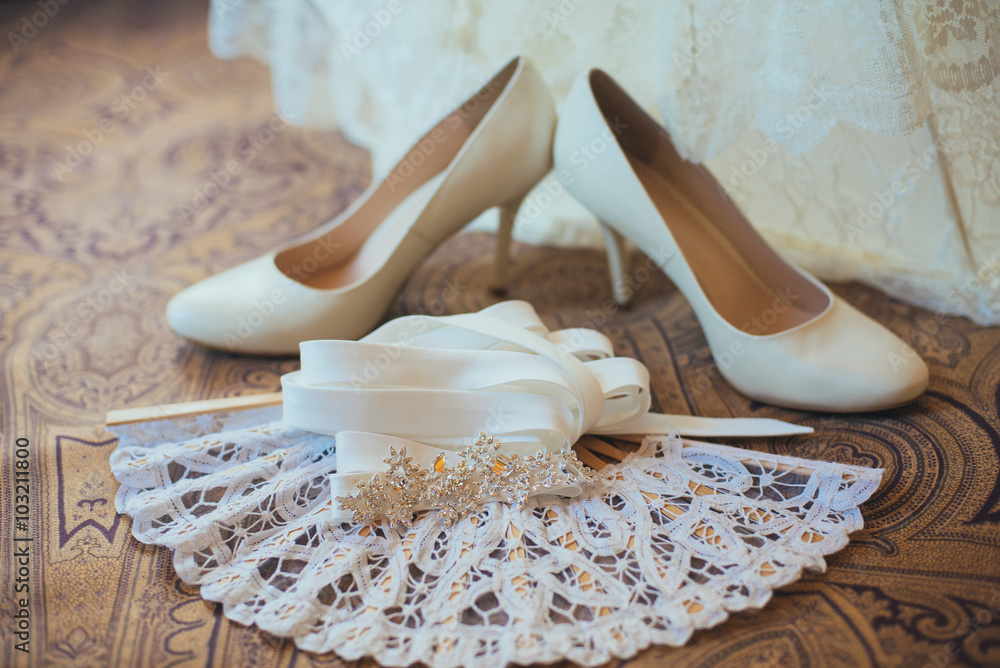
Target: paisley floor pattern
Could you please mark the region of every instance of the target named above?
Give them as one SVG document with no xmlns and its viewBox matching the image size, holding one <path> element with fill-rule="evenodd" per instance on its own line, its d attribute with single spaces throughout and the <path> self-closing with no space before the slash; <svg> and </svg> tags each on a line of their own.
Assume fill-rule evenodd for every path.
<svg viewBox="0 0 1000 668">
<path fill-rule="evenodd" d="M 3 435 L 2 508 L 13 508 L 15 438 L 29 439 L 30 522 L 20 526 L 8 509 L 0 518 L 0 544 L 30 536 L 30 655 L 16 651 L 12 623 L 0 624 L 0 664 L 42 666 L 340 666 L 338 657 L 309 655 L 284 642 L 229 622 L 174 575 L 168 551 L 141 546 L 112 508 L 116 484 L 106 463 L 115 442 L 101 424 L 107 409 L 276 390 L 280 375 L 297 367 L 295 359 L 238 357 L 190 346 L 171 333 L 162 314 L 167 299 L 178 289 L 323 222 L 348 204 L 369 181 L 367 154 L 338 135 L 287 126 L 271 108 L 267 70 L 249 61 L 219 61 L 206 50 L 204 3 L 68 3 L 39 19 L 41 3 L 4 3 L 0 20 L 7 43 L 0 54 L 0 415 Z M 742 666 L 753 665 L 921 666 L 1000 665 L 1000 330 L 913 308 L 859 285 L 835 285 L 835 291 L 909 341 L 931 365 L 929 393 L 912 406 L 865 416 L 815 415 L 759 405 L 738 394 L 720 378 L 691 310 L 671 284 L 636 255 L 631 266 L 638 299 L 627 311 L 613 307 L 603 257 L 593 252 L 535 248 L 517 245 L 509 297 L 529 300 L 553 327 L 594 326 L 609 335 L 622 354 L 639 358 L 651 369 L 656 410 L 714 416 L 770 416 L 812 424 L 816 436 L 759 443 L 768 451 L 886 468 L 883 486 L 864 508 L 865 529 L 829 561 L 829 571 L 780 590 L 765 610 L 740 615 L 677 649 L 652 649 L 622 665 Z M 448 241 L 411 278 L 387 317 L 413 313 L 443 314 L 476 310 L 501 298 L 487 288 L 493 240 L 488 234 L 467 234 Z M 5 616 L 15 610 L 11 548 L 0 561 L 0 606 Z"/>
</svg>

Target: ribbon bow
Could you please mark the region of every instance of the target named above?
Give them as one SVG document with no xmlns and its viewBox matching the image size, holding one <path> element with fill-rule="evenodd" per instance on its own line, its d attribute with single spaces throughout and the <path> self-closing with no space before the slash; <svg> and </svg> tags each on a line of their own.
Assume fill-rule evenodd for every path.
<svg viewBox="0 0 1000 668">
<path fill-rule="evenodd" d="M 638 360 L 614 356 L 610 341 L 597 331 L 577 327 L 549 332 L 529 303 L 509 300 L 471 314 L 447 316 L 407 316 L 392 320 L 359 341 L 315 340 L 301 343 L 301 370 L 283 375 L 283 418 L 287 425 L 336 436 L 337 473 L 330 477 L 333 496 L 348 496 L 385 469 L 386 460 L 395 461 L 403 448 L 412 466 L 430 469 L 459 465 L 459 454 L 481 430 L 489 431 L 503 444 L 499 451 L 506 457 L 566 452 L 584 433 L 623 436 L 676 433 L 691 436 L 762 436 L 812 433 L 812 429 L 766 418 L 708 418 L 650 413 L 649 372 Z M 561 484 L 532 491 L 529 495 L 556 493 L 573 497 L 581 492 L 577 484 Z M 336 520 L 350 520 L 351 513 L 342 508 L 334 510 Z"/>
</svg>

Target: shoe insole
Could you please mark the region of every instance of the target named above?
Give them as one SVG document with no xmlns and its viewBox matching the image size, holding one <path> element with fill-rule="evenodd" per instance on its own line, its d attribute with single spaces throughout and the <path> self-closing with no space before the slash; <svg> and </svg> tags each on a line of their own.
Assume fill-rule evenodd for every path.
<svg viewBox="0 0 1000 668">
<path fill-rule="evenodd" d="M 737 329 L 756 335 L 769 335 L 789 329 L 813 318 L 817 313 L 794 304 L 795 297 L 803 292 L 792 286 L 771 286 L 753 268 L 713 222 L 709 219 L 686 197 L 654 168 L 634 157 L 629 156 L 630 164 L 658 209 L 706 296 L 718 313 Z"/>
<path fill-rule="evenodd" d="M 354 254 L 342 262 L 328 268 L 320 268 L 302 283 L 318 289 L 332 289 L 344 287 L 365 279 L 384 265 L 431 199 L 444 177 L 446 172 L 442 171 L 417 188 L 400 203 L 376 228 L 367 238 Z"/>
</svg>

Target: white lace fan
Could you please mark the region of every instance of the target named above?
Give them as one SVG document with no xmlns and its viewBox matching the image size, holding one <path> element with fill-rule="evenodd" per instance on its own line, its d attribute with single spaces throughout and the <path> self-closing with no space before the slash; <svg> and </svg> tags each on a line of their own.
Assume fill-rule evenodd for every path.
<svg viewBox="0 0 1000 668">
<path fill-rule="evenodd" d="M 770 420 L 713 420 L 648 414 L 648 378 L 630 376 L 639 363 L 612 357 L 599 333 L 547 332 L 525 303 L 507 302 L 474 315 L 395 320 L 360 342 L 312 342 L 303 345 L 303 370 L 283 378 L 284 406 L 230 413 L 220 412 L 110 426 L 121 438 L 110 465 L 121 484 L 115 507 L 133 518 L 133 533 L 141 542 L 169 546 L 178 576 L 224 606 L 226 617 L 294 640 L 301 649 L 356 659 L 369 654 L 385 665 L 490 666 L 569 659 L 586 666 L 632 655 L 651 644 L 683 645 L 694 630 L 719 624 L 730 611 L 763 606 L 774 588 L 797 579 L 803 568 L 824 570 L 823 556 L 844 547 L 849 533 L 863 526 L 858 507 L 878 486 L 881 470 L 790 458 L 682 439 L 676 432 L 795 433 L 803 429 Z M 372 462 L 405 441 L 418 466 L 459 471 L 457 452 L 473 442 L 465 417 L 500 432 L 506 462 L 525 452 L 562 453 L 586 433 L 674 432 L 646 437 L 638 451 L 601 470 L 591 484 L 548 484 L 530 492 L 523 508 L 496 499 L 474 504 L 447 527 L 434 500 L 411 509 L 412 525 L 389 521 L 355 523 L 344 507 L 353 483 L 373 480 Z M 376 354 L 395 354 L 377 377 L 359 383 L 351 376 Z M 436 378 L 415 372 L 413 350 L 418 357 L 434 349 Z M 602 441 L 582 439 L 607 454 L 616 452 Z M 501 371 L 487 351 L 504 353 Z M 380 433 L 351 431 L 378 423 Z M 400 326 L 413 334 L 400 346 Z M 490 404 L 494 412 L 465 416 Z M 528 357 L 544 358 L 541 367 L 526 363 Z M 600 461 L 580 449 L 583 461 Z"/>
</svg>

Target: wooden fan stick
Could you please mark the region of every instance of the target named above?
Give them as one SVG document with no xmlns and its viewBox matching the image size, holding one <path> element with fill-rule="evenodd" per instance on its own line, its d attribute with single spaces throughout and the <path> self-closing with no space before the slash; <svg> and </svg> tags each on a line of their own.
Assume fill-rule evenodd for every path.
<svg viewBox="0 0 1000 668">
<path fill-rule="evenodd" d="M 202 414 L 279 406 L 282 402 L 282 392 L 270 393 L 186 402 L 114 410 L 107 412 L 106 423 L 107 427 L 157 420 L 196 416 Z M 600 454 L 617 461 L 622 461 L 628 453 L 598 438 L 585 434 L 574 447 L 582 462 L 598 471 L 606 464 L 593 453 Z M 789 466 L 778 466 L 778 470 L 784 471 L 793 468 L 803 474 L 809 474 L 814 470 L 806 465 L 796 463 Z"/>
<path fill-rule="evenodd" d="M 106 414 L 106 423 L 108 427 L 152 421 L 196 416 L 202 414 L 279 406 L 282 402 L 282 392 L 271 393 L 147 406 L 113 410 Z M 582 461 L 595 470 L 601 470 L 606 463 L 592 453 L 599 453 L 619 462 L 628 454 L 604 441 L 591 436 L 583 436 L 574 448 Z"/>
<path fill-rule="evenodd" d="M 581 461 L 588 466 L 596 471 L 602 470 L 606 466 L 606 462 L 596 456 L 596 453 L 606 456 L 617 462 L 621 461 L 629 454 L 602 440 L 591 435 L 584 435 L 574 444 L 573 449 Z"/>
<path fill-rule="evenodd" d="M 589 450 L 582 446 L 574 446 L 574 450 L 581 462 L 590 468 L 596 471 L 603 469 L 606 463 L 597 457 Z"/>
<path fill-rule="evenodd" d="M 209 413 L 269 407 L 282 405 L 282 392 L 271 393 L 187 402 L 121 409 L 109 411 L 106 416 L 106 426 L 114 426 L 142 422 L 194 416 Z"/>
<path fill-rule="evenodd" d="M 578 441 L 582 447 L 586 448 L 594 452 L 611 458 L 617 461 L 621 461 L 626 457 L 628 453 L 599 438 L 589 435 L 584 435 Z"/>
</svg>

